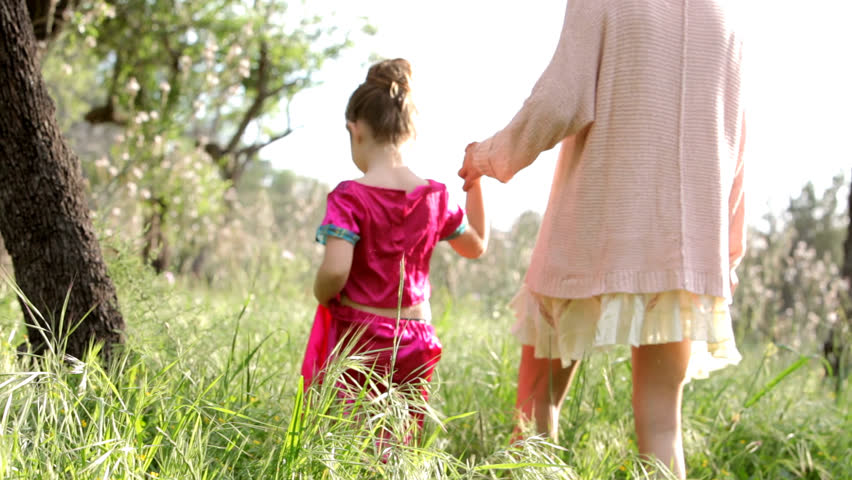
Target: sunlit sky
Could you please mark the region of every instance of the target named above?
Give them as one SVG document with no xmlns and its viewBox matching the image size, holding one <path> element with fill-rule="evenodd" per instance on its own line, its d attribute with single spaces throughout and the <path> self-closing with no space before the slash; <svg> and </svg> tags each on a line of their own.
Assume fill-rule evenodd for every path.
<svg viewBox="0 0 852 480">
<path fill-rule="evenodd" d="M 290 108 L 295 133 L 262 151 L 276 166 L 316 178 L 329 185 L 361 175 L 351 162 L 343 114 L 349 95 L 364 78 L 371 52 L 385 58 L 403 57 L 413 62 L 415 99 L 420 113 L 417 121 L 418 137 L 410 152 L 409 166 L 417 173 L 446 183 L 461 204 L 464 200 L 457 173 L 466 144 L 486 138 L 509 123 L 550 59 L 560 33 L 566 1 L 538 0 L 497 2 L 482 0 L 434 0 L 429 2 L 388 0 L 322 2 L 344 24 L 357 16 L 366 16 L 379 31 L 374 37 L 363 37 L 337 61 L 329 62 L 319 76 L 323 84 L 297 95 Z M 833 176 L 844 171 L 848 180 L 852 171 L 852 19 L 852 0 L 741 0 L 746 9 L 748 70 L 746 102 L 748 114 L 747 163 L 748 221 L 756 225 L 765 212 L 782 208 L 810 180 L 820 189 L 827 187 Z M 556 148 L 543 154 L 505 186 L 493 180 L 485 184 L 487 208 L 495 228 L 507 229 L 518 215 L 527 210 L 544 211 L 556 161 Z"/>
</svg>

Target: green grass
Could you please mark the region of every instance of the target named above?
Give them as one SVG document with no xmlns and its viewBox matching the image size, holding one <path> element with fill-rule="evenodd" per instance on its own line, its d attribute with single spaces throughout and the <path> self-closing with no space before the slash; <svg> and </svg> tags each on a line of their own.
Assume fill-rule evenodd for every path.
<svg viewBox="0 0 852 480">
<path fill-rule="evenodd" d="M 34 361 L 16 356 L 15 345 L 24 340 L 19 307 L 8 284 L 0 288 L 0 477 L 8 479 L 337 479 L 360 478 L 427 479 L 549 478 L 614 479 L 644 478 L 642 472 L 655 466 L 640 463 L 636 451 L 630 405 L 629 350 L 618 348 L 594 355 L 583 365 L 562 413 L 559 444 L 535 440 L 509 447 L 519 347 L 507 332 L 512 320 L 506 312 L 484 312 L 473 302 L 434 301 L 435 323 L 445 351 L 431 387 L 432 399 L 428 407 L 398 391 L 342 405 L 332 388 L 311 389 L 302 397 L 298 373 L 314 306 L 305 287 L 275 280 L 225 292 L 166 283 L 133 266 L 112 269 L 120 290 L 121 305 L 129 327 L 127 347 L 120 360 L 107 371 L 91 358 L 67 362 L 52 357 Z M 852 426 L 847 389 L 835 396 L 819 362 L 803 353 L 758 343 L 741 346 L 744 363 L 687 385 L 684 408 L 686 453 L 690 479 L 852 479 Z M 426 413 L 426 427 L 416 440 L 404 446 L 393 440 L 407 438 L 411 425 L 405 406 L 412 404 Z M 387 449 L 377 453 L 376 432 L 390 431 Z M 355 363 L 336 364 L 333 379 Z"/>
</svg>

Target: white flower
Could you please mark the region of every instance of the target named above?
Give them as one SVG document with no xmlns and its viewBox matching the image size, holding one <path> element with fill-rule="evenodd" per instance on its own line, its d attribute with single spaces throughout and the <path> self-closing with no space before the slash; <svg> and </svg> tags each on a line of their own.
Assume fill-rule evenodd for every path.
<svg viewBox="0 0 852 480">
<path fill-rule="evenodd" d="M 241 55 L 243 51 L 240 45 L 234 44 L 229 48 L 227 55 L 227 60 L 229 61 L 232 59 Z"/>
<path fill-rule="evenodd" d="M 170 92 L 171 88 L 170 84 L 166 81 L 162 81 L 159 85 L 160 90 L 164 93 L 162 94 L 167 94 Z"/>
<path fill-rule="evenodd" d="M 125 134 L 118 133 L 120 134 L 115 135 L 114 140 L 117 143 L 123 143 L 126 139 L 124 135 Z"/>
<path fill-rule="evenodd" d="M 147 189 L 142 189 L 140 193 L 140 194 L 144 200 L 145 198 L 146 200 L 151 198 L 151 192 Z"/>
<path fill-rule="evenodd" d="M 114 207 L 111 212 L 113 216 L 119 216 L 121 213 L 121 209 L 118 207 Z"/>
<path fill-rule="evenodd" d="M 155 121 L 159 119 L 159 113 L 156 111 L 150 111 L 149 114 L 150 118 Z"/>
<path fill-rule="evenodd" d="M 132 170 L 132 174 L 138 179 L 140 179 L 143 177 L 143 173 L 144 173 L 140 168 L 136 167 L 135 166 Z"/>
<path fill-rule="evenodd" d="M 126 186 L 131 195 L 131 196 L 135 196 L 137 189 L 138 188 L 136 184 L 132 182 L 128 182 Z"/>
<path fill-rule="evenodd" d="M 219 81 L 218 77 L 212 73 L 208 73 L 205 79 L 206 83 L 210 85 L 210 86 L 214 86 L 218 85 Z"/>
<path fill-rule="evenodd" d="M 130 156 L 128 152 L 124 152 L 121 157 L 123 161 L 128 161 L 130 158 Z"/>
<path fill-rule="evenodd" d="M 192 65 L 192 58 L 186 55 L 182 55 L 179 59 L 179 64 L 181 71 L 186 72 L 189 70 Z"/>
<path fill-rule="evenodd" d="M 284 259 L 289 261 L 294 259 L 296 257 L 295 256 L 291 251 L 287 250 L 283 250 L 281 255 Z"/>
<path fill-rule="evenodd" d="M 211 39 L 205 44 L 205 48 L 202 54 L 205 60 L 209 64 L 213 62 L 215 53 L 218 49 L 218 47 Z"/>
<path fill-rule="evenodd" d="M 132 95 L 135 95 L 140 91 L 141 87 L 135 77 L 131 77 L 128 81 L 126 88 L 128 92 Z"/>
<path fill-rule="evenodd" d="M 115 166 L 111 166 L 110 168 L 109 166 L 108 172 L 110 176 L 114 177 L 118 175 L 118 170 Z"/>
<path fill-rule="evenodd" d="M 175 275 L 170 271 L 166 271 L 164 274 L 164 278 L 165 278 L 168 284 L 173 285 L 175 282 Z"/>
<path fill-rule="evenodd" d="M 109 161 L 106 156 L 102 156 L 97 160 L 94 163 L 96 167 L 101 168 L 105 168 L 109 167 Z"/>
<path fill-rule="evenodd" d="M 171 162 L 167 159 L 165 159 L 161 162 L 160 167 L 160 168 L 165 169 L 170 169 L 171 167 Z"/>
<path fill-rule="evenodd" d="M 96 47 L 97 43 L 97 40 L 92 36 L 90 35 L 85 38 L 85 44 L 88 48 L 92 48 Z"/>
<path fill-rule="evenodd" d="M 156 135 L 153 140 L 155 146 L 159 148 L 160 147 L 162 146 L 163 139 L 161 135 Z"/>
<path fill-rule="evenodd" d="M 238 71 L 240 75 L 244 78 L 248 78 L 250 75 L 250 61 L 246 58 L 242 58 L 239 62 L 238 67 Z"/>
<path fill-rule="evenodd" d="M 65 62 L 62 66 L 62 73 L 67 76 L 70 76 L 73 72 L 72 66 Z"/>
</svg>

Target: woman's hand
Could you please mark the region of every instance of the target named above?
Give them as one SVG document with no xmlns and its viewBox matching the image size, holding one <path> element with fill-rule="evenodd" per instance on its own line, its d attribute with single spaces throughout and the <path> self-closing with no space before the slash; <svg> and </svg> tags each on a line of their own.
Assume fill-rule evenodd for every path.
<svg viewBox="0 0 852 480">
<path fill-rule="evenodd" d="M 463 191 L 467 192 L 475 185 L 483 174 L 479 169 L 474 166 L 473 161 L 473 152 L 478 144 L 478 142 L 473 142 L 468 144 L 465 150 L 465 155 L 463 165 L 458 174 L 464 181 Z"/>
</svg>

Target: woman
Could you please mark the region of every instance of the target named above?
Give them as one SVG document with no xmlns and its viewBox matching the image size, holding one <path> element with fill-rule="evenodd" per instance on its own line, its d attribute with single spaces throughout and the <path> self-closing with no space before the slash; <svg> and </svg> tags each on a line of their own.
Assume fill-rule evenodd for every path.
<svg viewBox="0 0 852 480">
<path fill-rule="evenodd" d="M 562 142 L 549 201 L 524 285 L 512 303 L 518 320 L 513 330 L 523 344 L 519 372 L 517 405 L 520 423 L 533 420 L 538 431 L 556 439 L 558 412 L 580 359 L 595 347 L 617 344 L 632 345 L 633 404 L 639 451 L 666 464 L 681 478 L 685 477 L 681 432 L 681 403 L 684 381 L 738 360 L 728 307 L 736 281 L 733 271 L 744 253 L 742 162 L 744 119 L 740 85 L 742 46 L 732 1 L 712 0 L 569 0 L 562 32 L 555 54 L 525 103 L 509 125 L 484 142 L 469 144 L 460 174 L 467 187 L 484 174 L 506 182 L 543 152 Z"/>
</svg>

